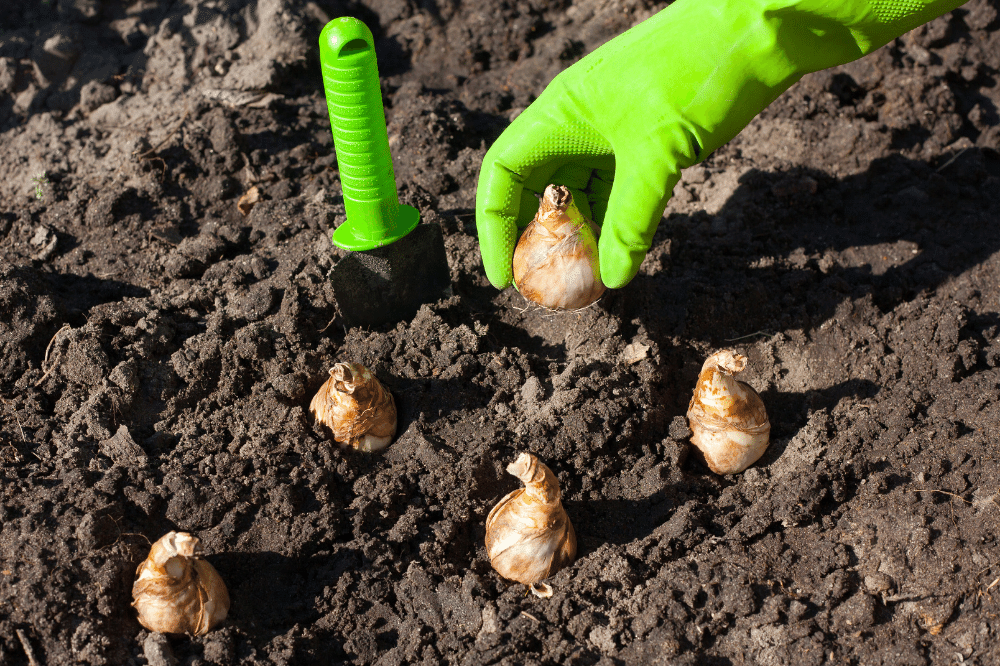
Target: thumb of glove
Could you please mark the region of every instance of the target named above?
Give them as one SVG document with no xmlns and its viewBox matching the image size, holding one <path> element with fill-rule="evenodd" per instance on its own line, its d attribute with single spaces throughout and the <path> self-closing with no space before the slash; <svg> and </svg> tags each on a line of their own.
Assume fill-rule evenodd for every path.
<svg viewBox="0 0 1000 666">
<path fill-rule="evenodd" d="M 680 178 L 680 170 L 667 168 L 651 169 L 646 162 L 619 160 L 599 240 L 599 255 L 602 281 L 608 288 L 621 288 L 631 281 L 638 271 L 652 240 L 674 186 Z"/>
</svg>

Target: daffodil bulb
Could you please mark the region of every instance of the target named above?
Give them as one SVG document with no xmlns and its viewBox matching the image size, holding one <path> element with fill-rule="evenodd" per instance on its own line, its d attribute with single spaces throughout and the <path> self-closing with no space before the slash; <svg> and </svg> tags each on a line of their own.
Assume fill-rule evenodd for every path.
<svg viewBox="0 0 1000 666">
<path fill-rule="evenodd" d="M 549 309 L 579 309 L 590 305 L 599 299 L 606 289 L 601 279 L 598 253 L 598 227 L 583 215 L 575 204 L 569 189 L 563 186 L 549 185 L 544 191 L 537 214 L 525 229 L 518 242 L 513 255 L 513 274 L 515 286 L 524 297 Z"/>
<path fill-rule="evenodd" d="M 165 633 L 184 633 L 202 636 L 226 618 L 231 603 L 226 587 L 218 573 L 209 563 L 201 558 L 201 540 L 188 533 L 171 531 L 153 544 L 147 559 L 139 565 L 133 589 L 133 605 L 137 611 L 140 624 L 151 631 Z"/>
<path fill-rule="evenodd" d="M 322 386 L 311 402 L 310 409 L 318 421 L 331 429 L 337 442 L 364 452 L 375 452 L 387 447 L 396 433 L 397 416 L 393 398 L 366 366 L 356 363 L 337 363 L 329 371 L 329 378 Z"/>
<path fill-rule="evenodd" d="M 486 549 L 492 565 L 503 578 L 532 585 L 552 575 L 572 562 L 576 553 L 576 539 L 574 530 L 562 505 L 559 484 L 552 471 L 532 454 L 522 453 L 507 467 L 507 471 L 522 481 L 526 486 L 507 494 L 489 513 L 486 523 Z"/>
<path fill-rule="evenodd" d="M 742 472 L 762 456 L 769 442 L 770 425 L 764 404 L 757 392 L 746 383 L 736 380 L 734 376 L 745 368 L 747 361 L 746 357 L 729 350 L 724 350 L 711 355 L 703 364 L 687 413 L 692 434 L 691 441 L 702 453 L 710 469 L 719 474 L 732 474 Z"/>
</svg>

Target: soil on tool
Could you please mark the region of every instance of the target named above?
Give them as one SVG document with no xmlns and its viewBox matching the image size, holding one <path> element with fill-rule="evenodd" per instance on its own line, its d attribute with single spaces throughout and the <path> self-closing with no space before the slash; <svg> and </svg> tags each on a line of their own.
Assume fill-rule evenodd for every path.
<svg viewBox="0 0 1000 666">
<path fill-rule="evenodd" d="M 1000 650 L 1000 466 L 996 445 L 1000 430 L 1000 26 L 997 0 L 974 0 L 854 64 L 807 76 L 726 147 L 684 174 L 637 279 L 583 312 L 555 316 L 490 287 L 481 268 L 473 211 L 477 172 L 486 148 L 557 72 L 664 5 L 647 0 L 315 1 L 6 0 L 0 17 L 0 664 L 127 664 L 490 664 L 991 664 Z M 454 293 L 395 326 L 344 329 L 326 276 L 342 255 L 328 240 L 344 211 L 318 68 L 316 40 L 325 20 L 346 13 L 364 19 L 375 32 L 400 197 L 444 229 Z M 522 450 L 536 454 L 557 474 L 579 543 L 578 561 L 551 578 L 552 598 L 541 599 L 498 577 L 486 559 L 483 522 L 493 504 L 520 484 L 503 470 Z M 772 445 L 759 464 L 736 477 L 716 477 L 691 451 L 684 414 L 703 358 L 719 348 L 735 348 L 751 359 L 743 378 L 762 394 L 772 422 Z M 152 542 L 171 529 L 193 532 L 229 587 L 233 608 L 222 627 L 201 638 L 149 635 L 130 606 L 133 575 Z M 366 363 L 396 397 L 399 440 L 376 456 L 339 450 L 306 410 L 331 365 L 338 360 Z"/>
</svg>

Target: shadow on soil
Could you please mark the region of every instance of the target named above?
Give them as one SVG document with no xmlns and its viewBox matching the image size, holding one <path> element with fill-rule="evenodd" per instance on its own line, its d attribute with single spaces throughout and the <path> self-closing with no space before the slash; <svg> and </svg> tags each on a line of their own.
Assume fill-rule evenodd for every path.
<svg viewBox="0 0 1000 666">
<path fill-rule="evenodd" d="M 239 626 L 256 624 L 269 627 L 273 632 L 281 633 L 291 630 L 297 623 L 307 627 L 322 617 L 321 601 L 310 595 L 309 591 L 324 589 L 323 580 L 335 585 L 345 571 L 359 568 L 362 563 L 362 556 L 355 549 L 340 549 L 333 555 L 326 553 L 303 557 L 288 557 L 272 552 L 221 553 L 210 557 L 211 561 L 226 581 L 234 581 L 230 586 L 231 610 L 226 623 Z M 333 636 L 323 635 L 321 642 L 330 657 L 339 652 L 341 657 L 345 656 L 339 641 L 331 651 L 330 642 L 334 640 Z M 309 641 L 304 641 L 295 651 L 306 658 L 311 651 Z"/>
<path fill-rule="evenodd" d="M 578 524 L 588 526 L 586 531 L 578 534 L 581 544 L 581 556 L 585 555 L 589 547 L 607 543 L 623 545 L 643 540 L 665 524 L 693 497 L 718 495 L 721 490 L 739 481 L 739 477 L 719 477 L 711 473 L 694 448 L 682 466 L 687 472 L 683 477 L 670 479 L 665 486 L 646 497 L 635 499 L 564 501 L 567 510 Z M 771 413 L 784 415 L 780 422 L 772 422 L 771 443 L 760 461 L 760 465 L 770 465 L 779 460 L 790 442 L 807 421 L 809 409 L 831 409 L 840 401 L 847 398 L 861 399 L 873 397 L 880 391 L 880 387 L 872 381 L 852 379 L 818 391 L 780 393 L 772 390 L 761 394 Z M 691 521 L 698 522 L 697 515 L 691 515 Z"/>
<path fill-rule="evenodd" d="M 782 330 L 815 328 L 832 317 L 841 303 L 869 296 L 884 313 L 970 269 L 1000 249 L 1000 227 L 984 219 L 991 195 L 989 183 L 1000 176 L 1000 155 L 993 151 L 974 148 L 941 156 L 937 167 L 896 155 L 874 161 L 868 171 L 838 180 L 818 171 L 798 170 L 787 173 L 749 171 L 718 215 L 673 215 L 661 224 L 654 247 L 670 238 L 669 255 L 661 258 L 662 270 L 637 277 L 626 289 L 607 298 L 604 306 L 627 322 L 643 312 L 656 313 L 641 322 L 658 339 L 680 334 L 695 336 L 716 346 L 757 332 L 768 335 Z M 707 270 L 699 258 L 709 253 L 733 257 L 728 271 Z"/>
</svg>

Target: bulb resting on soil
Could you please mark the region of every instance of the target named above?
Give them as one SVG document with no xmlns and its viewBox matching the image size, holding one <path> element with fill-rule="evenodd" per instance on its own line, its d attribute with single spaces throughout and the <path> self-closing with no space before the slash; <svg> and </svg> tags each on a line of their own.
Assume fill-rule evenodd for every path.
<svg viewBox="0 0 1000 666">
<path fill-rule="evenodd" d="M 746 383 L 736 380 L 733 376 L 745 369 L 747 358 L 732 351 L 726 350 L 713 354 L 704 362 L 687 414 L 692 432 L 691 441 L 702 453 L 710 469 L 719 474 L 732 474 L 742 472 L 760 458 L 768 445 L 770 426 L 765 407 L 758 393 Z"/>
<path fill-rule="evenodd" d="M 579 309 L 595 303 L 606 290 L 601 279 L 597 239 L 600 229 L 579 211 L 568 188 L 550 184 L 544 191 L 538 211 L 521 236 L 513 254 L 513 274 L 515 286 L 524 297 L 549 309 Z"/>
<path fill-rule="evenodd" d="M 140 624 L 151 631 L 165 633 L 184 633 L 202 636 L 225 619 L 231 604 L 226 587 L 218 573 L 207 561 L 200 559 L 201 551 L 200 540 L 188 533 L 171 531 L 153 544 L 148 557 L 137 569 L 137 578 L 133 587 L 133 605 L 137 610 Z"/>
<path fill-rule="evenodd" d="M 552 575 L 572 562 L 576 553 L 576 539 L 574 530 L 562 505 L 559 485 L 552 471 L 533 455 L 522 452 L 517 459 L 507 467 L 507 471 L 521 480 L 526 486 L 507 494 L 489 513 L 486 523 L 486 549 L 492 565 L 503 578 L 532 585 Z"/>
<path fill-rule="evenodd" d="M 310 409 L 318 421 L 332 429 L 335 440 L 343 446 L 349 446 L 364 452 L 375 452 L 387 447 L 396 433 L 397 417 L 393 397 L 366 367 L 357 363 L 337 363 L 329 370 L 330 377 L 322 386 L 311 402 Z"/>
</svg>

